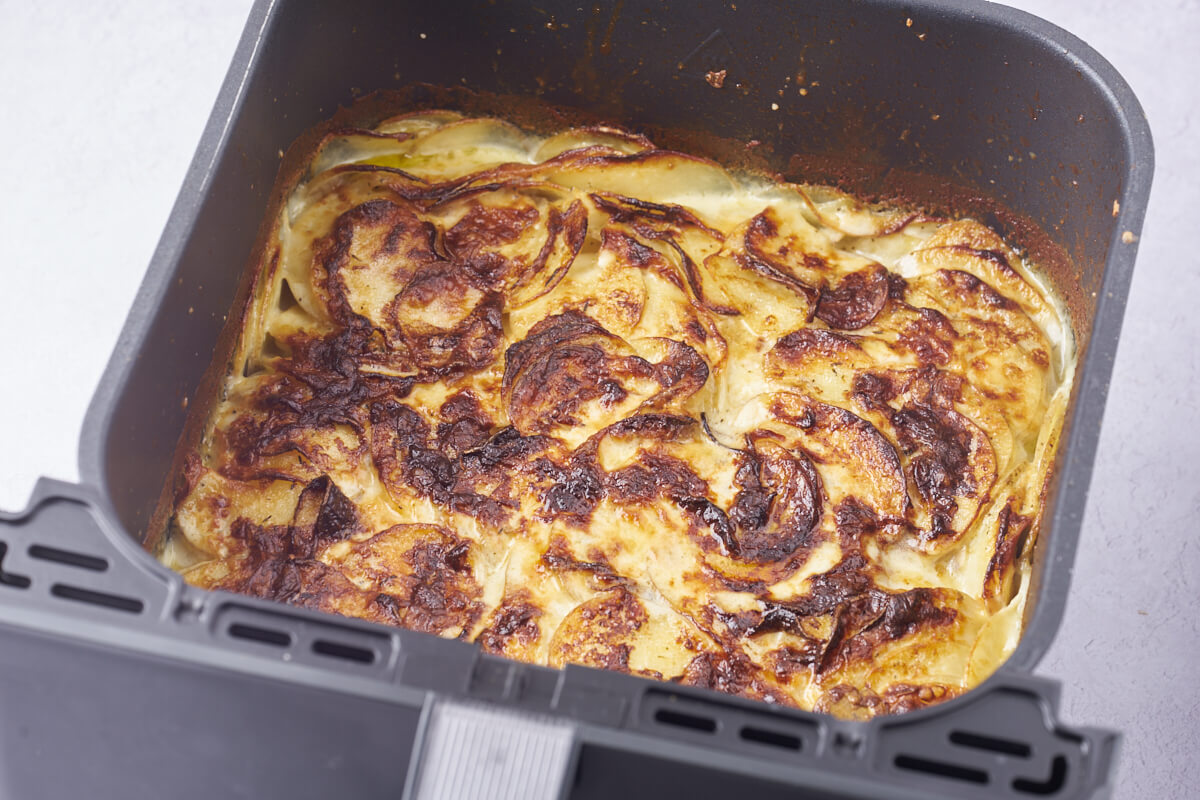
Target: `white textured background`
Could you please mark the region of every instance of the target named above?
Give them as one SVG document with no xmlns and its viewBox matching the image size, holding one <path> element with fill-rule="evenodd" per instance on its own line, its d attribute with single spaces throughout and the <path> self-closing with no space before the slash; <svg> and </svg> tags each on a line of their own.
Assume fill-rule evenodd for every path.
<svg viewBox="0 0 1200 800">
<path fill-rule="evenodd" d="M 241 32 L 250 0 L 78 2 L 0 0 L 0 358 L 0 508 L 20 509 L 38 475 L 77 480 L 76 447 L 82 418 L 171 207 Z M 1146 109 L 1156 141 L 1157 170 L 1113 380 L 1068 610 L 1061 631 L 1039 671 L 1064 682 L 1064 715 L 1070 722 L 1118 727 L 1126 733 L 1116 797 L 1122 800 L 1188 798 L 1200 795 L 1200 625 L 1200 400 L 1197 215 L 1200 204 L 1200 58 L 1200 4 L 1194 0 L 1125 1 L 1014 0 L 1010 2 L 1073 31 L 1103 54 L 1127 77 Z"/>
</svg>

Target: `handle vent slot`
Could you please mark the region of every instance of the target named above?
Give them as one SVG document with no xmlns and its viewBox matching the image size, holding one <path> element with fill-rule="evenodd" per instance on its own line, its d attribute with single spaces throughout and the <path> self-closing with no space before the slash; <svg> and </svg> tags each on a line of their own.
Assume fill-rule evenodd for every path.
<svg viewBox="0 0 1200 800">
<path fill-rule="evenodd" d="M 129 613 L 140 614 L 144 609 L 145 605 L 143 601 L 139 599 L 92 590 L 66 584 L 54 584 L 49 592 L 56 597 L 72 601 Z"/>
<path fill-rule="evenodd" d="M 705 733 L 714 733 L 717 729 L 717 721 L 712 718 L 665 708 L 660 708 L 654 712 L 654 719 L 657 723 Z"/>
<path fill-rule="evenodd" d="M 213 635 L 265 657 L 281 657 L 286 661 L 329 669 L 331 660 L 335 660 L 349 668 L 378 671 L 388 665 L 397 642 L 390 636 L 314 619 L 302 613 L 289 613 L 288 609 L 262 609 L 235 601 L 221 604 L 213 613 L 211 621 Z"/>
<path fill-rule="evenodd" d="M 228 627 L 227 634 L 232 638 L 250 641 L 273 646 L 286 648 L 291 646 L 293 642 L 293 636 L 287 632 L 243 623 L 235 622 Z"/>
<path fill-rule="evenodd" d="M 109 567 L 109 562 L 104 558 L 42 545 L 30 545 L 27 552 L 29 556 L 36 559 L 65 565 L 97 572 L 106 572 Z"/>
<path fill-rule="evenodd" d="M 895 766 L 901 769 L 928 774 L 974 784 L 983 785 L 989 783 L 989 777 L 986 771 L 950 763 L 902 754 L 896 756 L 894 760 Z"/>
<path fill-rule="evenodd" d="M 958 746 L 1024 758 L 1029 758 L 1033 752 L 1030 745 L 1023 742 L 964 731 L 956 730 L 949 734 L 949 741 Z"/>
<path fill-rule="evenodd" d="M 313 642 L 312 647 L 313 652 L 325 656 L 367 665 L 375 663 L 378 657 L 376 652 L 371 649 L 324 639 L 318 639 Z"/>
<path fill-rule="evenodd" d="M 674 729 L 678 736 L 698 741 L 700 736 L 722 751 L 737 752 L 754 758 L 777 759 L 800 753 L 817 753 L 819 748 L 820 730 L 814 722 L 796 717 L 784 710 L 764 712 L 737 702 L 730 702 L 692 695 L 689 691 L 668 692 L 651 689 L 646 694 L 638 715 L 642 724 L 664 736 Z"/>
<path fill-rule="evenodd" d="M 778 748 L 799 752 L 802 748 L 802 740 L 797 736 L 779 731 L 749 726 L 743 726 L 739 732 L 740 739 Z"/>
<path fill-rule="evenodd" d="M 3 567 L 3 562 L 8 548 L 7 543 L 0 541 L 0 586 L 5 586 L 20 589 L 26 589 L 31 585 L 31 581 L 28 577 L 14 573 L 6 572 Z"/>
</svg>

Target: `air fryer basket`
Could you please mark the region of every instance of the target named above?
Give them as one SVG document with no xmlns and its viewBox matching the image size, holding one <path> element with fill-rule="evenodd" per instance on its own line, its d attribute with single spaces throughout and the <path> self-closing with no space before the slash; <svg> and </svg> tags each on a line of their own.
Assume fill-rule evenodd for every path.
<svg viewBox="0 0 1200 800">
<path fill-rule="evenodd" d="M 1057 687 L 1030 674 L 1061 619 L 1119 330 L 1152 172 L 1151 138 L 1136 98 L 1107 63 L 1076 38 L 1026 14 L 980 2 L 622 3 L 613 6 L 352 2 L 324 4 L 262 0 L 255 6 L 187 178 L 85 422 L 80 448 L 81 486 L 42 480 L 26 511 L 0 517 L 0 794 L 15 796 L 209 796 L 237 790 L 248 796 L 570 797 L 750 794 L 765 797 L 1102 797 L 1110 783 L 1117 735 L 1056 723 Z M 366 93 L 421 83 L 527 96 L 627 125 L 705 141 L 756 142 L 751 159 L 784 175 L 836 179 L 852 190 L 974 209 L 1044 258 L 1071 308 L 1082 356 L 1037 550 L 1026 632 L 1015 654 L 991 679 L 964 697 L 902 717 L 854 723 L 585 668 L 553 671 L 485 656 L 469 645 L 188 587 L 140 546 L 187 416 L 232 308 L 279 170 L 281 154 L 300 134 Z M 49 753 L 72 752 L 73 764 L 51 766 Z M 728 72 L 720 90 L 704 80 L 707 71 Z"/>
</svg>

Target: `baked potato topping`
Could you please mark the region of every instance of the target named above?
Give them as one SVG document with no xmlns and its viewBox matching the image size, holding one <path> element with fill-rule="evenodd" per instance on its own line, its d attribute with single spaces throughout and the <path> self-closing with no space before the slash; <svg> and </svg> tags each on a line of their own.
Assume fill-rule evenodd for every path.
<svg viewBox="0 0 1200 800">
<path fill-rule="evenodd" d="M 537 664 L 601 667 L 856 718 L 916 708 L 960 694 L 987 677 L 1012 651 L 1020 634 L 1035 534 L 1073 371 L 1072 337 L 1062 306 L 1021 256 L 984 224 L 865 205 L 838 191 L 739 174 L 615 128 L 591 127 L 539 137 L 496 119 L 424 111 L 325 136 L 284 205 L 257 273 L 231 370 L 187 464 L 158 556 L 193 583 L 479 643 L 485 651 Z"/>
</svg>

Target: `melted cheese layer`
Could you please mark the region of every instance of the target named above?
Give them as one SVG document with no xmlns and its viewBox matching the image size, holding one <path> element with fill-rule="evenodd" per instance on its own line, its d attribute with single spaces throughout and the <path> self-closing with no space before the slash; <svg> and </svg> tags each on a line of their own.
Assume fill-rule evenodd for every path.
<svg viewBox="0 0 1200 800">
<path fill-rule="evenodd" d="M 1074 371 L 1070 330 L 1062 306 L 1023 259 L 983 224 L 870 207 L 831 189 L 762 181 L 611 128 L 578 129 L 540 138 L 497 120 L 426 111 L 326 137 L 276 222 L 276 240 L 263 259 L 232 372 L 189 464 L 160 557 L 191 582 L 477 642 L 487 651 L 538 664 L 576 663 L 668 679 L 852 718 L 912 709 L 959 694 L 989 676 L 1017 644 L 1041 502 Z"/>
</svg>

